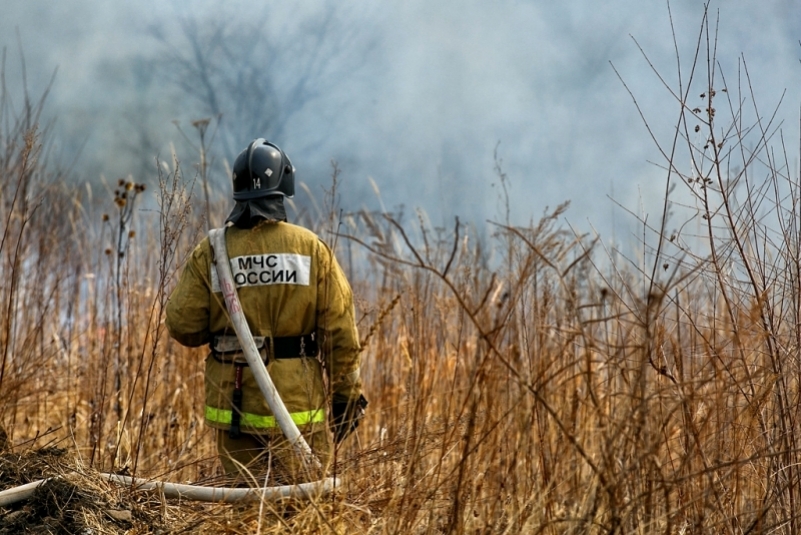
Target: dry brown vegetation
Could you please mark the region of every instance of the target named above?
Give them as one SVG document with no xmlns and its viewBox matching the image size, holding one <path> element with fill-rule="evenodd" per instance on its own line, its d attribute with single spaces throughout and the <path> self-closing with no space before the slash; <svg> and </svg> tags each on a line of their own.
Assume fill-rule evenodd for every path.
<svg viewBox="0 0 801 535">
<path fill-rule="evenodd" d="M 799 232 L 801 192 L 797 171 L 792 176 L 776 123 L 759 113 L 748 92 L 747 69 L 734 85 L 716 75 L 714 57 L 696 64 L 702 81 L 684 80 L 673 93 L 680 114 L 673 143 L 663 148 L 666 182 L 664 215 L 655 225 L 643 220 L 640 256 L 634 261 L 568 229 L 561 223 L 565 205 L 526 227 L 491 222 L 492 238 L 458 222 L 449 230 L 431 228 L 423 215 L 412 224 L 393 214 L 330 214 L 307 222 L 338 247 L 345 271 L 351 271 L 364 345 L 363 375 L 371 405 L 359 432 L 338 452 L 335 470 L 346 482 L 340 494 L 312 503 L 256 504 L 244 507 L 167 502 L 152 495 L 113 488 L 92 477 L 98 471 L 125 470 L 142 477 L 213 484 L 219 473 L 212 436 L 201 420 L 203 350 L 187 350 L 167 338 L 162 323 L 163 305 L 183 259 L 205 227 L 201 206 L 176 166 L 162 166 L 158 184 L 145 190 L 127 179 L 101 193 L 69 184 L 45 163 L 33 109 L 9 120 L 5 104 L 0 160 L 0 418 L 13 448 L 0 461 L 0 481 L 9 486 L 11 469 L 61 447 L 71 460 L 46 464 L 73 484 L 92 482 L 97 502 L 136 512 L 128 521 L 112 520 L 83 503 L 68 502 L 97 533 L 147 532 L 306 533 L 799 533 L 801 490 L 797 420 L 801 398 L 801 266 Z M 31 504 L 0 511 L 0 524 L 19 521 L 18 509 L 34 516 Z M 13 472 L 19 484 L 52 473 L 42 470 Z M 502 190 L 509 183 L 498 165 L 497 174 Z"/>
</svg>

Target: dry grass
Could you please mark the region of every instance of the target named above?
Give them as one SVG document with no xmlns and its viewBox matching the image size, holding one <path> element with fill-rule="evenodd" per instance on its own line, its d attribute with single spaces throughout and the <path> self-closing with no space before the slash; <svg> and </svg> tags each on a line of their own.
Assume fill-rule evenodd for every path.
<svg viewBox="0 0 801 535">
<path fill-rule="evenodd" d="M 258 504 L 236 507 L 174 503 L 97 483 L 97 471 L 126 470 L 140 476 L 212 484 L 219 475 L 212 435 L 201 421 L 203 351 L 184 349 L 166 337 L 162 323 L 163 304 L 180 265 L 205 223 L 178 168 L 164 170 L 157 187 L 135 192 L 158 201 L 158 209 L 136 210 L 137 197 L 91 197 L 84 188 L 72 188 L 40 160 L 42 143 L 33 124 L 21 123 L 3 134 L 0 153 L 0 419 L 14 445 L 13 455 L 37 455 L 38 448 L 58 446 L 72 452 L 67 470 L 81 474 L 78 487 L 109 507 L 118 502 L 143 515 L 137 526 L 87 520 L 99 532 L 364 533 L 797 533 L 801 488 L 796 421 L 801 400 L 801 263 L 798 259 L 799 180 L 770 149 L 776 127 L 758 121 L 755 128 L 743 126 L 742 95 L 709 91 L 724 86 L 709 67 L 705 81 L 706 112 L 690 110 L 692 80 L 675 93 L 680 116 L 674 145 L 664 150 L 667 181 L 665 215 L 655 227 L 643 221 L 642 258 L 633 262 L 560 225 L 565 205 L 527 227 L 492 223 L 493 239 L 482 242 L 477 231 L 457 222 L 452 230 L 432 229 L 422 216 L 414 224 L 388 214 L 322 214 L 318 230 L 335 242 L 354 286 L 365 344 L 363 375 L 371 404 L 367 419 L 337 455 L 336 472 L 346 479 L 343 493 L 317 503 Z M 722 132 L 712 109 L 713 97 L 731 112 Z M 36 471 L 35 477 L 67 471 L 64 466 Z M 696 123 L 709 141 L 691 142 Z M 691 156 L 689 172 L 673 165 Z M 683 219 L 668 231 L 670 212 Z M 17 475 L 20 484 L 34 477 Z"/>
</svg>

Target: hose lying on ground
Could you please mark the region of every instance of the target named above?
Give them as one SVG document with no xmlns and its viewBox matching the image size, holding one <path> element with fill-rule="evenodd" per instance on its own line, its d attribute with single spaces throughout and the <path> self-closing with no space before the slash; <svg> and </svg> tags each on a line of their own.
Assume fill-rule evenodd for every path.
<svg viewBox="0 0 801 535">
<path fill-rule="evenodd" d="M 50 478 L 47 479 L 39 480 L 0 492 L 0 506 L 6 506 L 28 498 L 34 493 L 37 487 L 47 482 Z"/>
<path fill-rule="evenodd" d="M 160 491 L 167 498 L 178 498 L 196 501 L 233 503 L 251 501 L 273 501 L 284 498 L 311 499 L 329 494 L 339 486 L 339 481 L 335 478 L 329 478 L 317 481 L 293 485 L 257 488 L 208 487 L 149 480 L 114 474 L 102 473 L 104 479 L 126 486 L 131 486 L 136 489 Z M 0 507 L 9 505 L 26 499 L 32 496 L 37 488 L 53 478 L 47 478 L 0 492 Z"/>
</svg>

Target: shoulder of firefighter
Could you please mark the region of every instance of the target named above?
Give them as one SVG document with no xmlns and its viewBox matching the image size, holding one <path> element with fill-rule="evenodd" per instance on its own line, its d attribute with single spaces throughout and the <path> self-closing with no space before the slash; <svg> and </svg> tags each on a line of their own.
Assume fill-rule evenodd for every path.
<svg viewBox="0 0 801 535">
<path fill-rule="evenodd" d="M 228 227 L 226 231 L 227 252 L 240 303 L 262 357 L 281 397 L 296 424 L 302 425 L 326 422 L 323 377 L 326 373 L 333 400 L 355 402 L 361 398 L 360 351 L 351 288 L 331 249 L 311 231 L 292 224 L 264 222 L 252 229 Z M 205 238 L 194 248 L 166 305 L 166 326 L 171 336 L 181 344 L 193 347 L 210 344 L 205 370 L 205 418 L 207 424 L 220 429 L 230 429 L 233 423 L 247 433 L 268 434 L 276 431 L 277 425 L 247 365 L 225 308 L 209 239 Z"/>
</svg>

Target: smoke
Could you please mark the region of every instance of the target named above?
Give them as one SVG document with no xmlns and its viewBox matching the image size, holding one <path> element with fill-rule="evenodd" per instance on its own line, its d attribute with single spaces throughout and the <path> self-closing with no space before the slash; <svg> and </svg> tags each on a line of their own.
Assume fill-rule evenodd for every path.
<svg viewBox="0 0 801 535">
<path fill-rule="evenodd" d="M 219 87 L 244 86 L 264 93 L 258 103 L 236 110 L 243 99 L 234 95 L 218 111 L 223 115 L 213 149 L 217 157 L 216 182 L 221 190 L 228 186 L 222 164 L 255 137 L 278 135 L 274 140 L 291 155 L 301 178 L 316 192 L 328 183 L 332 159 L 343 169 L 342 204 L 347 209 L 406 206 L 423 208 L 435 224 L 447 224 L 455 214 L 473 222 L 502 218 L 503 202 L 495 170 L 496 154 L 508 178 L 512 219 L 522 224 L 567 199 L 573 202 L 567 217 L 581 227 L 610 231 L 615 205 L 607 196 L 632 209 L 657 210 L 665 183 L 660 156 L 613 64 L 636 98 L 657 141 L 668 143 L 680 108 L 640 53 L 639 45 L 671 88 L 679 83 L 673 36 L 675 30 L 685 85 L 701 28 L 702 4 L 694 0 L 680 0 L 667 5 L 621 0 L 592 4 L 578 0 L 561 2 L 460 0 L 385 2 L 273 3 L 261 8 L 245 2 L 191 2 L 137 0 L 123 4 L 85 0 L 66 3 L 13 0 L 4 3 L 0 39 L 7 49 L 6 79 L 11 91 L 21 95 L 22 81 L 15 27 L 26 59 L 28 86 L 33 94 L 43 91 L 54 69 L 59 68 L 48 109 L 57 119 L 56 144 L 67 160 L 80 151 L 79 179 L 96 181 L 101 174 L 110 180 L 133 173 L 140 182 L 154 177 L 154 157 L 167 158 L 175 146 L 187 167 L 197 159 L 192 121 L 215 113 L 197 86 L 180 87 L 188 79 L 177 60 L 192 58 L 187 21 L 197 25 L 200 49 L 216 62 L 211 73 Z M 730 86 L 743 79 L 742 57 L 746 60 L 755 94 L 768 114 L 784 95 L 787 128 L 796 129 L 799 93 L 801 18 L 791 0 L 721 5 L 717 68 Z M 215 27 L 223 31 L 222 48 L 212 53 L 208 47 Z M 298 83 L 306 75 L 309 82 L 301 96 Z M 381 199 L 376 198 L 370 178 L 380 187 Z M 707 69 L 705 56 L 698 68 Z"/>
</svg>

